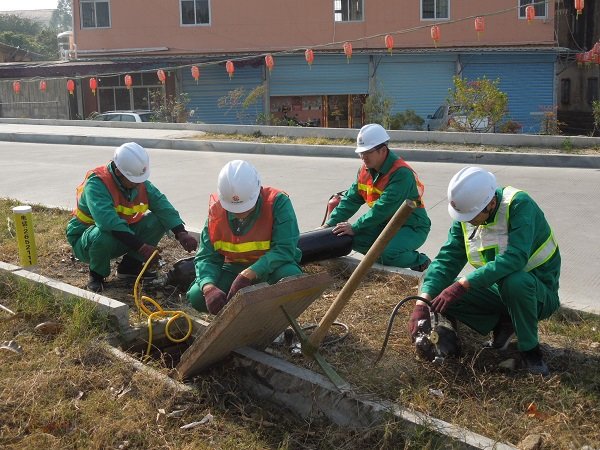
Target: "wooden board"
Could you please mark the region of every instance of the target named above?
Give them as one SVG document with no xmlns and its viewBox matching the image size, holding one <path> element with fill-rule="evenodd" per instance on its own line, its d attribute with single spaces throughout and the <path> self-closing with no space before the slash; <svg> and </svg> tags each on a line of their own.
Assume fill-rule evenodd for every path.
<svg viewBox="0 0 600 450">
<path fill-rule="evenodd" d="M 273 285 L 263 283 L 241 290 L 213 320 L 202 335 L 198 337 L 182 356 L 177 367 L 179 378 L 188 378 L 226 357 L 231 351 L 244 346 L 251 346 L 263 350 L 290 325 L 281 309 L 282 305 L 291 317 L 296 318 L 331 285 L 333 279 L 326 273 L 311 275 L 301 275 L 284 279 Z"/>
</svg>

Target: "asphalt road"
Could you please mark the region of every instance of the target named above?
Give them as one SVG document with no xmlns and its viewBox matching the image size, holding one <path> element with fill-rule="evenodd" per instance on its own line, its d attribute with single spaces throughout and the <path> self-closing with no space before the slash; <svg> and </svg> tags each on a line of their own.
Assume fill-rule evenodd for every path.
<svg viewBox="0 0 600 450">
<path fill-rule="evenodd" d="M 257 167 L 265 185 L 271 185 L 284 190 L 289 194 L 295 207 L 302 232 L 320 226 L 328 198 L 333 193 L 347 188 L 355 176 L 359 163 L 359 159 L 301 156 L 248 155 L 193 151 L 150 149 L 151 161 L 151 181 L 165 193 L 181 214 L 188 227 L 198 230 L 202 227 L 206 218 L 209 194 L 215 190 L 218 171 L 228 160 L 245 158 Z M 544 210 L 558 238 L 563 260 L 560 295 L 564 306 L 600 313 L 600 304 L 598 300 L 600 265 L 597 257 L 600 253 L 600 210 L 597 206 L 600 195 L 600 175 L 596 169 L 577 169 L 496 165 L 483 167 L 495 174 L 500 184 L 514 186 L 528 191 Z M 75 197 L 75 187 L 81 182 L 86 171 L 109 160 L 113 152 L 113 147 L 40 144 L 0 142 L 0 162 L 2 169 L 0 180 L 0 197 L 14 198 L 26 203 L 36 203 L 72 209 Z M 422 250 L 433 258 L 444 241 L 451 221 L 447 213 L 446 190 L 449 179 L 465 164 L 413 162 L 412 166 L 419 174 L 426 187 L 425 202 L 433 224 L 429 238 Z"/>
</svg>

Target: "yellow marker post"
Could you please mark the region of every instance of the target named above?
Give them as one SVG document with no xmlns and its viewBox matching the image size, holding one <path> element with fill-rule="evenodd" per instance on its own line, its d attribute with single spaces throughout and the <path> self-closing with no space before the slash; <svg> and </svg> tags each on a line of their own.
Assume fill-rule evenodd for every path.
<svg viewBox="0 0 600 450">
<path fill-rule="evenodd" d="M 35 242 L 33 223 L 32 210 L 31 206 L 24 205 L 15 207 L 12 209 L 13 213 L 18 245 L 20 262 L 23 267 L 33 266 L 37 264 L 37 254 Z"/>
</svg>

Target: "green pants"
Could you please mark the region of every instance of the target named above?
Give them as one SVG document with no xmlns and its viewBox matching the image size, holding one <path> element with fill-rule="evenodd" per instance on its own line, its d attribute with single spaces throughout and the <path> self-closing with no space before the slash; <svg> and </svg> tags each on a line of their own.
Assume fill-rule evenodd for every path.
<svg viewBox="0 0 600 450">
<path fill-rule="evenodd" d="M 559 308 L 560 304 L 558 296 L 558 292 L 551 290 L 536 277 L 530 273 L 521 271 L 511 274 L 488 288 L 470 288 L 466 294 L 448 308 L 446 315 L 455 318 L 481 334 L 486 335 L 496 326 L 502 316 L 510 316 L 518 341 L 518 350 L 527 351 L 538 345 L 538 320 L 546 319 Z"/>
<path fill-rule="evenodd" d="M 233 264 L 224 264 L 221 272 L 219 278 L 216 283 L 217 287 L 227 294 L 234 280 L 238 274 L 248 267 L 247 265 Z M 283 278 L 300 274 L 302 273 L 301 268 L 295 263 L 284 264 L 262 278 L 257 279 L 255 283 L 266 282 L 269 284 L 273 284 Z M 191 305 L 197 310 L 201 312 L 208 312 L 202 289 L 198 283 L 193 283 L 187 293 L 187 298 Z"/>
<path fill-rule="evenodd" d="M 396 234 L 388 244 L 379 258 L 377 262 L 385 265 L 406 268 L 417 266 L 426 262 L 428 258 L 425 254 L 420 253 L 416 250 L 423 245 L 429 233 L 430 227 L 415 228 L 403 226 Z M 373 244 L 378 237 L 382 229 L 376 228 L 363 231 L 353 236 L 353 250 L 365 254 Z"/>
<path fill-rule="evenodd" d="M 111 232 L 101 231 L 97 226 L 89 226 L 81 236 L 75 238 L 71 237 L 69 241 L 73 249 L 74 255 L 80 260 L 89 264 L 90 270 L 95 272 L 101 276 L 106 277 L 110 275 L 110 261 L 127 253 L 134 258 L 143 261 L 143 257 L 136 252 L 131 250 L 124 244 L 113 236 Z M 142 220 L 130 226 L 130 228 L 139 239 L 148 245 L 156 246 L 163 236 L 165 235 L 166 231 L 155 215 L 150 212 L 146 214 Z"/>
</svg>

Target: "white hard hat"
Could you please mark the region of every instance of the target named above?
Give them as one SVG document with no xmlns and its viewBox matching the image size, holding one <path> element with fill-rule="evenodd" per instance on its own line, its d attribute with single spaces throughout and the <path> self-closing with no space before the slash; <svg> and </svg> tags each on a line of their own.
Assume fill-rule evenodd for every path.
<svg viewBox="0 0 600 450">
<path fill-rule="evenodd" d="M 465 167 L 452 177 L 448 187 L 448 211 L 450 216 L 455 220 L 462 222 L 468 222 L 484 210 L 495 194 L 497 184 L 495 176 L 489 172 L 477 167 Z"/>
<path fill-rule="evenodd" d="M 115 149 L 113 160 L 116 166 L 123 175 L 130 181 L 134 183 L 141 183 L 147 180 L 150 174 L 149 155 L 143 147 L 134 142 L 128 142 Z"/>
<path fill-rule="evenodd" d="M 368 151 L 381 144 L 386 143 L 391 139 L 388 134 L 382 126 L 378 124 L 367 124 L 362 127 L 359 132 L 357 138 L 357 147 L 355 151 L 356 153 L 360 153 Z"/>
<path fill-rule="evenodd" d="M 227 163 L 221 170 L 218 177 L 218 181 L 217 194 L 223 208 L 232 213 L 242 213 L 252 209 L 255 205 L 260 192 L 261 182 L 258 172 L 250 163 L 242 160 L 234 160 Z"/>
</svg>

